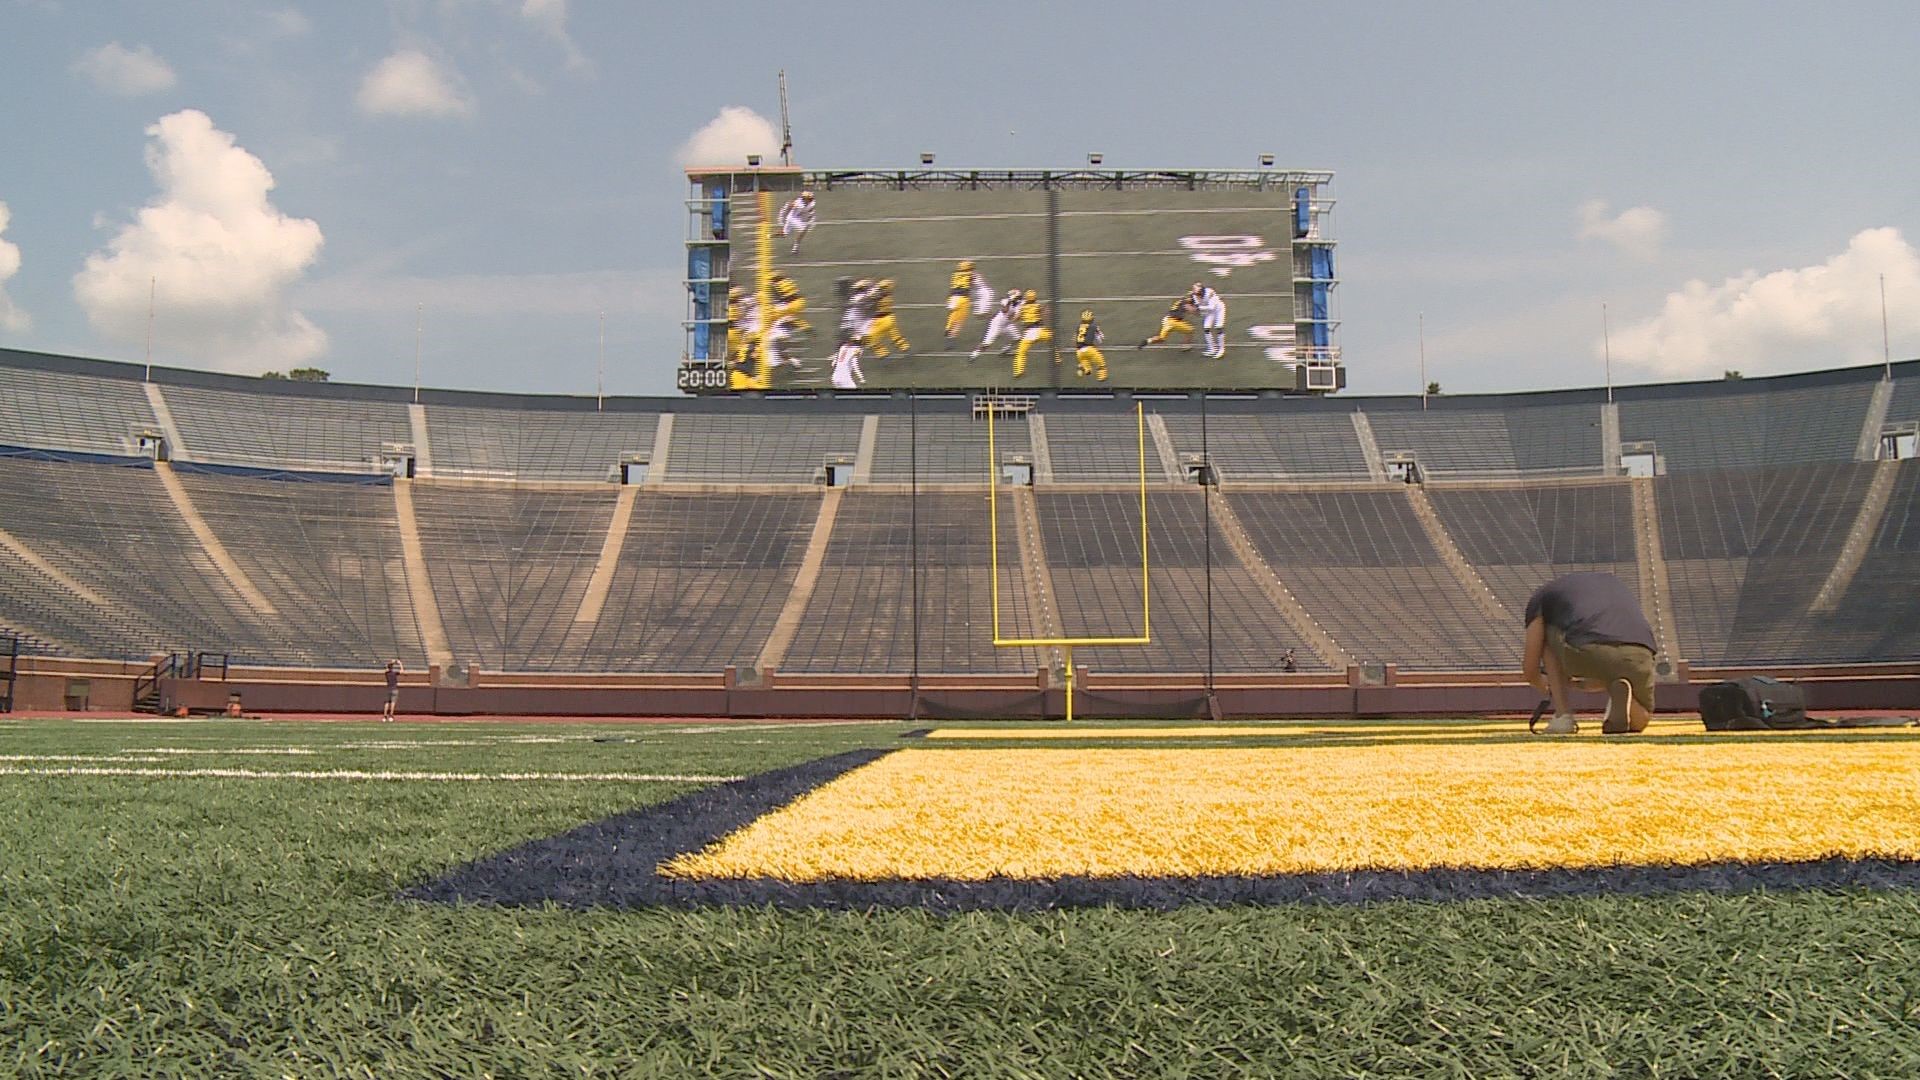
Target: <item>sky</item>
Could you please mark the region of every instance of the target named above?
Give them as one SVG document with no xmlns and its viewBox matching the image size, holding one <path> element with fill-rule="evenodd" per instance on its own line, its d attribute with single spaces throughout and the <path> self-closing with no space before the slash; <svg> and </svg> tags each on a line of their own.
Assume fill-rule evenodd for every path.
<svg viewBox="0 0 1920 1080">
<path fill-rule="evenodd" d="M 924 150 L 952 168 L 1073 168 L 1098 150 L 1109 167 L 1251 168 L 1267 152 L 1283 167 L 1333 170 L 1342 345 L 1352 393 L 1417 393 L 1423 340 L 1426 377 L 1457 393 L 1600 385 L 1610 351 L 1615 383 L 1780 373 L 1880 361 L 1882 279 L 1893 358 L 1920 355 L 1920 141 L 1910 137 L 1920 88 L 1920 8 L 1910 3 L 1136 3 L 660 3 L 655 0 L 0 1 L 0 346 L 138 361 L 151 345 L 155 363 L 248 373 L 318 365 L 343 381 L 390 383 L 427 385 L 524 392 L 670 394 L 683 343 L 686 155 L 744 154 L 771 137 L 778 71 L 788 73 L 796 163 L 807 168 L 914 168 Z"/>
</svg>

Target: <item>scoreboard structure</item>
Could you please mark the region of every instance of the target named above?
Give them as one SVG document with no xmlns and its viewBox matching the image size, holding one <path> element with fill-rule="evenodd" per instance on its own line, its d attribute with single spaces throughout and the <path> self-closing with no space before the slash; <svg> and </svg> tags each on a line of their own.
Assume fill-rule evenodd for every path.
<svg viewBox="0 0 1920 1080">
<path fill-rule="evenodd" d="M 912 391 L 1072 392 L 1076 390 L 1334 392 L 1346 385 L 1331 300 L 1336 287 L 1330 171 L 1255 171 L 827 171 L 769 167 L 688 170 L 685 350 L 676 383 L 686 393 L 826 393 Z M 1213 318 L 1180 302 L 1196 290 L 1218 295 Z M 1101 339 L 1098 358 L 1082 353 L 1082 324 L 1088 314 Z"/>
</svg>

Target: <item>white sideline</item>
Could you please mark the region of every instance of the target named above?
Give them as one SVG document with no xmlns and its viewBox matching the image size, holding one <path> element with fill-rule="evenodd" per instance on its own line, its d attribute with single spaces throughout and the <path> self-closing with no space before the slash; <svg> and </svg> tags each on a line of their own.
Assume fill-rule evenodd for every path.
<svg viewBox="0 0 1920 1080">
<path fill-rule="evenodd" d="M 460 781 L 725 783 L 741 780 L 742 776 L 617 773 L 547 773 L 533 772 L 490 774 L 482 773 L 418 772 L 345 770 L 265 770 L 234 768 L 152 769 L 104 766 L 29 768 L 0 766 L 0 776 L 201 778 L 456 782 Z"/>
</svg>

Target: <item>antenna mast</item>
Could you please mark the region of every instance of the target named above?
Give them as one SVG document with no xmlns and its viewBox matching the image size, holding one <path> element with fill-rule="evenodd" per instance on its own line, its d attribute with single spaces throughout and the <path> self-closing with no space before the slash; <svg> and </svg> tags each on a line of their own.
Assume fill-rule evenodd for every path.
<svg viewBox="0 0 1920 1080">
<path fill-rule="evenodd" d="M 782 139 L 780 150 L 781 162 L 783 166 L 792 166 L 792 142 L 786 80 L 784 69 L 778 72 L 779 102 Z"/>
</svg>

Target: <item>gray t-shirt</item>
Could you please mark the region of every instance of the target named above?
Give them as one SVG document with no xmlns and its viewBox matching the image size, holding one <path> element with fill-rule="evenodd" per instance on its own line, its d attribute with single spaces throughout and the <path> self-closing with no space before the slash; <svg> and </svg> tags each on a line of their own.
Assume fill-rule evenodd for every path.
<svg viewBox="0 0 1920 1080">
<path fill-rule="evenodd" d="M 1636 644 L 1657 652 L 1654 635 L 1632 591 L 1618 577 L 1602 572 L 1575 572 L 1550 581 L 1534 592 L 1527 604 L 1524 621 L 1528 625 L 1537 617 L 1561 631 L 1569 646 L 1578 647 L 1596 643 Z"/>
</svg>

